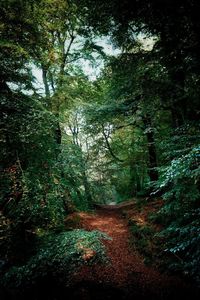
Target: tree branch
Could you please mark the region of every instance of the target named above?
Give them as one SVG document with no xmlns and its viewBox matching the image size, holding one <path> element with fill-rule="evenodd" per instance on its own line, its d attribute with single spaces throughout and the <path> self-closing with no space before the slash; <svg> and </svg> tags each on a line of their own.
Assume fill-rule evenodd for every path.
<svg viewBox="0 0 200 300">
<path fill-rule="evenodd" d="M 107 145 L 107 149 L 108 149 L 112 157 L 116 160 L 120 162 L 124 162 L 124 160 L 122 160 L 116 156 L 112 150 L 112 149 L 108 140 L 108 138 L 104 130 L 104 126 L 102 124 L 102 132 L 105 139 L 106 145 Z"/>
</svg>

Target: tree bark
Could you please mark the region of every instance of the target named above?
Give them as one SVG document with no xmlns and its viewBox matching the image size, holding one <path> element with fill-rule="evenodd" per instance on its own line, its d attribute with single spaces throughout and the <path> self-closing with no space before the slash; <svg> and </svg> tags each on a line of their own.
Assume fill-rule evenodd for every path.
<svg viewBox="0 0 200 300">
<path fill-rule="evenodd" d="M 148 173 L 151 181 L 157 181 L 159 176 L 158 177 L 158 172 L 156 168 L 158 167 L 157 162 L 157 157 L 155 144 L 153 128 L 152 129 L 151 119 L 149 115 L 145 115 L 147 116 L 143 116 L 143 122 L 145 126 L 145 130 L 147 141 L 147 145 L 149 157 L 149 160 Z"/>
<path fill-rule="evenodd" d="M 48 72 L 44 65 L 42 65 L 42 77 L 45 90 L 45 94 L 47 98 L 48 97 L 49 99 L 50 95 L 50 91 L 47 78 L 47 72 Z"/>
</svg>

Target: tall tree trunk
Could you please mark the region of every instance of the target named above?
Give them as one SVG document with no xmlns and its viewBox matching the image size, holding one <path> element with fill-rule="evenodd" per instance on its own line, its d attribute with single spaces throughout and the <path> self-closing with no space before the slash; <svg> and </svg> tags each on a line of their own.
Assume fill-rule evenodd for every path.
<svg viewBox="0 0 200 300">
<path fill-rule="evenodd" d="M 61 145 L 62 139 L 62 134 L 60 124 L 58 120 L 56 127 L 55 133 L 56 143 L 59 145 Z"/>
<path fill-rule="evenodd" d="M 144 117 L 143 115 L 143 122 L 145 126 L 145 130 L 146 134 L 148 151 L 149 157 L 149 163 L 148 170 L 149 176 L 151 181 L 156 181 L 158 180 L 157 161 L 156 147 L 155 146 L 154 134 L 152 126 L 151 118 L 149 115 L 145 115 Z"/>
<path fill-rule="evenodd" d="M 181 52 L 179 56 L 177 53 L 177 57 L 172 57 L 168 68 L 169 70 L 169 75 L 173 86 L 172 89 L 172 101 L 171 110 L 173 127 L 176 128 L 182 126 L 187 118 L 188 112 L 188 105 L 187 100 L 185 94 L 185 72 L 183 68 L 181 66 L 185 65 L 184 64 L 181 58 Z"/>
<path fill-rule="evenodd" d="M 138 171 L 138 167 L 135 162 L 131 162 L 130 167 L 130 184 L 131 196 L 136 196 L 138 192 L 140 192 L 142 188 L 141 185 L 140 177 L 139 176 Z"/>
<path fill-rule="evenodd" d="M 47 98 L 48 97 L 49 99 L 50 95 L 50 91 L 48 82 L 47 77 L 47 72 L 48 72 L 47 68 L 43 65 L 42 66 L 42 77 L 45 90 L 45 94 Z"/>
<path fill-rule="evenodd" d="M 50 101 L 50 91 L 49 84 L 47 78 L 48 69 L 43 65 L 42 66 L 42 75 L 44 87 L 45 89 L 45 93 L 46 97 L 49 102 L 49 108 L 52 112 L 52 107 Z M 62 138 L 62 134 L 60 126 L 59 120 L 58 120 L 55 132 L 55 139 L 57 144 L 60 145 L 61 143 Z M 57 111 L 55 114 L 56 118 L 59 119 L 59 108 L 58 106 Z M 51 78 L 51 84 L 53 87 L 54 89 L 53 82 L 53 78 Z M 53 90 L 54 92 L 56 91 L 54 90 Z"/>
<path fill-rule="evenodd" d="M 83 182 L 85 190 L 85 194 L 89 208 L 91 206 L 92 202 L 92 198 L 90 190 L 90 187 L 87 176 L 85 170 L 83 173 Z"/>
</svg>

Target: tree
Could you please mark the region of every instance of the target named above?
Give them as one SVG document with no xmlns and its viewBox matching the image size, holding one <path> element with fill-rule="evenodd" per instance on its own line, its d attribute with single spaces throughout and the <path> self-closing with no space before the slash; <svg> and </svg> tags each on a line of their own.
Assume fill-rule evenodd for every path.
<svg viewBox="0 0 200 300">
<path fill-rule="evenodd" d="M 30 62 L 34 55 L 33 45 L 39 42 L 39 34 L 36 21 L 37 19 L 37 3 L 25 1 L 7 1 L 2 4 L 1 49 L 1 72 L 0 76 L 1 90 L 1 192 L 2 190 L 0 203 L 2 214 L 10 223 L 12 240 L 12 251 L 16 252 L 14 240 L 18 241 L 21 245 L 26 244 L 27 236 L 38 227 L 43 227 L 52 226 L 59 223 L 63 218 L 63 208 L 61 192 L 55 183 L 55 177 L 60 176 L 59 170 L 55 167 L 56 149 L 54 141 L 55 119 L 45 108 L 42 104 L 41 98 L 31 92 L 35 90 L 32 84 L 33 78 L 30 69 Z"/>
<path fill-rule="evenodd" d="M 199 8 L 199 1 L 175 1 L 167 0 L 162 2 L 151 0 L 145 2 L 141 1 L 95 1 L 94 5 L 88 0 L 82 5 L 87 5 L 90 12 L 87 17 L 88 24 L 93 27 L 95 32 L 111 35 L 114 43 L 122 49 L 121 59 L 114 59 L 113 70 L 109 70 L 111 82 L 112 104 L 107 106 L 107 116 L 114 112 L 122 115 L 133 116 L 131 121 L 145 129 L 146 139 L 146 148 L 149 154 L 149 175 L 152 180 L 158 180 L 157 165 L 161 176 L 157 183 L 161 194 L 167 199 L 162 211 L 164 215 L 165 234 L 168 247 L 167 251 L 180 254 L 182 261 L 182 265 L 177 261 L 175 265 L 176 270 L 181 267 L 194 276 L 199 280 L 199 275 L 195 264 L 199 266 L 199 262 L 197 258 L 199 254 L 198 238 L 194 238 L 192 233 L 199 230 L 198 216 L 199 204 L 197 204 L 199 198 L 198 159 L 195 158 L 199 147 L 199 115 L 200 110 L 198 98 L 199 90 L 199 41 L 197 37 L 199 32 L 200 24 L 198 16 Z M 144 55 L 144 49 L 138 46 L 138 34 L 148 37 L 157 37 L 150 53 Z M 187 235 L 189 231 L 191 235 L 191 239 Z M 193 172 L 197 175 L 195 181 Z M 102 113 L 106 112 L 105 105 Z"/>
</svg>

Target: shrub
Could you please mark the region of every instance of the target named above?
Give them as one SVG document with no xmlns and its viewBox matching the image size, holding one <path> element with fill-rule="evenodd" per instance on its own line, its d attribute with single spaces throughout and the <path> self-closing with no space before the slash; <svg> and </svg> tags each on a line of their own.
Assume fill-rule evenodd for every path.
<svg viewBox="0 0 200 300">
<path fill-rule="evenodd" d="M 165 239 L 166 245 L 165 252 L 170 254 L 171 253 L 173 257 L 169 266 L 170 269 L 177 270 L 192 277 L 200 283 L 200 215 L 199 201 L 200 197 L 199 183 L 200 181 L 200 168 L 199 164 L 200 160 L 200 146 L 192 148 L 188 153 L 174 159 L 169 166 L 164 169 L 159 184 L 159 189 L 165 189 L 165 192 L 163 196 L 165 200 L 165 204 L 159 212 L 159 219 L 164 220 L 165 229 L 158 235 Z"/>
<path fill-rule="evenodd" d="M 20 265 L 13 266 L 2 275 L 3 280 L 2 280 L 4 288 L 17 294 L 22 294 L 27 290 L 35 286 L 37 287 L 38 282 L 45 278 L 53 277 L 55 282 L 60 281 L 66 285 L 69 280 L 69 275 L 82 264 L 89 264 L 95 262 L 105 262 L 105 258 L 104 247 L 100 240 L 103 239 L 108 239 L 108 236 L 101 232 L 97 231 L 93 231 L 89 232 L 77 229 L 72 231 L 58 233 L 60 234 L 51 233 L 38 238 L 36 253 L 30 257 L 27 261 Z"/>
</svg>

